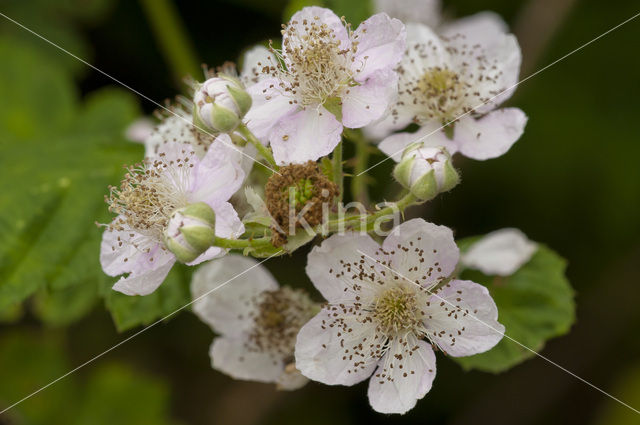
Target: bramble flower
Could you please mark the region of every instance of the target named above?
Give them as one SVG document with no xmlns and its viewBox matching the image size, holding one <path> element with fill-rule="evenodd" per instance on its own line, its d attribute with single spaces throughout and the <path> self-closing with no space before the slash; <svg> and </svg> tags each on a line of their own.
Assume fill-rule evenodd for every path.
<svg viewBox="0 0 640 425">
<path fill-rule="evenodd" d="M 432 199 L 440 193 L 449 191 L 459 183 L 459 176 L 457 172 L 453 167 L 450 156 L 446 149 L 439 147 L 424 147 L 422 143 L 417 143 L 407 147 L 402 154 L 402 158 L 394 169 L 393 174 L 397 181 L 406 188 L 418 199 L 424 201 Z"/>
<path fill-rule="evenodd" d="M 377 14 L 366 20 L 354 31 L 329 9 L 317 7 L 306 7 L 295 14 L 283 30 L 283 46 L 281 51 L 273 51 L 279 56 L 263 66 L 262 72 L 269 76 L 247 89 L 253 98 L 253 106 L 246 116 L 246 123 L 259 139 L 269 139 L 277 164 L 302 163 L 328 155 L 339 144 L 343 127 L 359 128 L 381 118 L 397 92 L 397 75 L 394 70 L 403 55 L 405 43 L 404 25 L 398 19 L 391 19 L 385 14 Z"/>
<path fill-rule="evenodd" d="M 296 336 L 301 327 L 318 311 L 319 306 L 311 300 L 303 290 L 280 287 L 269 271 L 252 258 L 239 255 L 229 255 L 211 262 L 198 269 L 194 274 L 191 286 L 192 295 L 195 300 L 193 308 L 195 314 L 221 336 L 215 338 L 210 350 L 212 367 L 237 379 L 276 383 L 279 389 L 294 390 L 306 384 L 307 380 L 295 367 L 293 354 Z"/>
<path fill-rule="evenodd" d="M 529 240 L 524 233 L 517 229 L 513 228 L 505 228 L 490 233 L 481 238 L 470 246 L 468 250 L 461 256 L 461 263 L 466 267 L 479 270 L 488 275 L 501 276 L 508 276 L 514 273 L 530 260 L 537 249 L 537 244 Z"/>
<path fill-rule="evenodd" d="M 118 214 L 106 228 L 102 239 L 100 259 L 104 272 L 111 276 L 125 275 L 112 288 L 129 295 L 145 295 L 154 291 L 162 283 L 177 258 L 166 245 L 166 239 L 172 217 L 182 208 L 201 202 L 207 204 L 215 214 L 215 236 L 233 238 L 243 233 L 243 226 L 232 206 L 227 201 L 241 185 L 244 174 L 237 162 L 228 159 L 228 148 L 213 144 L 201 161 L 188 144 L 166 144 L 166 149 L 156 157 L 129 169 L 119 188 L 110 187 L 110 195 L 106 198 L 110 211 Z M 210 247 L 189 264 L 196 264 L 223 254 L 227 251 L 217 247 Z"/>
<path fill-rule="evenodd" d="M 415 133 L 401 133 L 388 136 L 380 145 L 380 149 L 390 156 L 412 143 L 420 141 L 432 146 L 445 146 L 452 155 L 457 152 L 474 159 L 483 160 L 503 155 L 523 133 L 527 118 L 519 108 L 494 109 L 510 97 L 518 80 L 521 55 L 517 41 L 513 35 L 505 33 L 501 23 L 492 19 L 468 19 L 450 26 L 439 36 L 427 27 L 419 24 L 407 24 L 407 51 L 398 69 L 400 75 L 398 100 L 384 121 L 377 124 L 378 130 L 385 129 L 389 131 L 402 128 L 411 123 L 416 123 L 422 127 Z"/>
<path fill-rule="evenodd" d="M 221 72 L 197 86 L 194 96 L 194 123 L 215 134 L 233 132 L 239 124 L 251 106 L 251 96 L 246 92 L 240 78 Z"/>
<path fill-rule="evenodd" d="M 329 303 L 299 333 L 296 345 L 296 364 L 301 373 L 311 379 L 328 384 L 352 385 L 370 377 L 368 396 L 374 410 L 385 413 L 406 413 L 430 390 L 435 374 L 435 355 L 432 346 L 453 357 L 473 355 L 494 347 L 503 336 L 504 328 L 497 320 L 497 308 L 485 287 L 470 281 L 448 280 L 457 265 L 459 253 L 450 229 L 414 218 L 396 227 L 380 246 L 367 235 L 349 234 L 331 236 L 309 254 L 306 273 Z"/>
</svg>

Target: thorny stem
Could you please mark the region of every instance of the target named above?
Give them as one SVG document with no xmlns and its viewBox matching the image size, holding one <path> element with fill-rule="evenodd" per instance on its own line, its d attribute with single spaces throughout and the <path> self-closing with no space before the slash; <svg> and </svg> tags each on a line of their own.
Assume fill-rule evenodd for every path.
<svg viewBox="0 0 640 425">
<path fill-rule="evenodd" d="M 342 165 L 343 149 L 343 143 L 341 140 L 336 147 L 333 152 L 332 158 L 333 172 L 333 178 L 334 182 L 338 187 L 338 199 L 340 203 L 343 198 L 344 184 L 343 169 Z"/>
<path fill-rule="evenodd" d="M 244 123 L 240 123 L 236 130 L 249 142 L 254 145 L 263 158 L 265 158 L 276 171 L 279 168 L 276 163 L 272 153 L 270 149 L 263 145 L 257 138 L 248 128 Z"/>
</svg>

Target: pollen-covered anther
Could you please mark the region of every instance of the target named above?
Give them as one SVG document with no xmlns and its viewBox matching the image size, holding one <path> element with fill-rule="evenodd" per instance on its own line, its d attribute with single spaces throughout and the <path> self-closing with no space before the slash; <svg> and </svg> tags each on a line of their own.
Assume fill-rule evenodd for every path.
<svg viewBox="0 0 640 425">
<path fill-rule="evenodd" d="M 254 324 L 247 343 L 247 350 L 256 351 L 288 356 L 293 353 L 297 334 L 301 327 L 314 315 L 314 304 L 304 291 L 287 287 L 282 287 L 276 290 L 262 292 L 253 301 L 257 307 L 253 316 Z"/>
<path fill-rule="evenodd" d="M 392 336 L 403 331 L 413 331 L 418 329 L 421 325 L 420 312 L 416 295 L 416 291 L 411 288 L 399 285 L 389 288 L 378 295 L 375 299 L 372 307 L 374 320 L 378 322 L 380 330 L 388 336 Z"/>
<path fill-rule="evenodd" d="M 187 189 L 189 173 L 193 165 L 189 154 L 183 158 L 169 161 L 165 161 L 163 156 L 159 159 L 148 159 L 143 163 L 127 168 L 127 172 L 119 187 L 110 187 L 110 193 L 105 198 L 110 211 L 120 215 L 108 226 L 112 230 L 121 230 L 126 227 L 160 240 L 172 214 L 177 209 L 187 205 Z"/>
</svg>

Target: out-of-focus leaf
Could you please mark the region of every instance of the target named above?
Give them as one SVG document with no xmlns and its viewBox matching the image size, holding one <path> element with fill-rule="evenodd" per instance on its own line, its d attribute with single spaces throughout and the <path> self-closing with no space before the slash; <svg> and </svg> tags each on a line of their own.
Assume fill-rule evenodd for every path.
<svg viewBox="0 0 640 425">
<path fill-rule="evenodd" d="M 506 328 L 505 335 L 518 342 L 517 343 L 505 337 L 492 349 L 487 352 L 472 356 L 453 359 L 467 369 L 476 369 L 491 372 L 501 372 L 535 355 L 519 343 L 535 351 L 541 350 L 548 339 L 567 333 L 575 319 L 574 293 L 565 275 L 566 261 L 544 245 L 540 246 L 529 262 L 510 277 L 487 276 L 476 270 L 464 270 L 460 277 L 485 285 L 489 290 L 498 307 L 499 320 Z M 478 238 L 470 238 L 459 242 L 462 251 L 467 248 Z"/>
<path fill-rule="evenodd" d="M 72 374 L 57 382 L 51 387 L 17 405 L 3 415 L 3 420 L 8 419 L 7 423 L 18 425 L 48 425 L 54 423 L 74 425 L 100 424 L 145 425 L 162 425 L 174 423 L 169 416 L 169 392 L 167 384 L 159 379 L 141 374 L 124 365 L 108 364 L 91 371 L 87 380 L 79 378 L 80 374 Z M 70 371 L 72 367 L 64 350 L 62 334 L 55 335 L 24 331 L 6 334 L 0 342 L 0 383 L 0 411 Z"/>
<path fill-rule="evenodd" d="M 617 379 L 612 388 L 606 388 L 607 391 L 614 394 L 627 404 L 635 407 L 640 406 L 640 364 L 634 364 L 631 368 L 627 368 L 624 373 Z M 595 425 L 632 425 L 638 423 L 638 414 L 630 409 L 611 399 L 608 398 L 604 400 L 604 405 L 593 423 Z"/>
<path fill-rule="evenodd" d="M 95 221 L 108 222 L 110 218 L 103 200 L 108 185 L 117 183 L 123 173 L 122 164 L 135 162 L 142 157 L 142 148 L 123 139 L 124 128 L 139 114 L 137 102 L 132 95 L 121 90 L 107 89 L 95 93 L 81 102 L 68 73 L 41 56 L 39 51 L 18 43 L 0 40 L 0 57 L 4 58 L 0 72 L 0 183 L 0 268 L 0 312 L 14 307 L 39 289 L 44 296 L 47 292 L 66 291 L 57 301 L 40 299 L 38 311 L 45 320 L 62 323 L 86 310 L 96 298 L 98 285 L 113 281 L 102 273 L 98 258 L 101 229 L 95 227 Z M 65 313 L 65 298 L 74 292 L 83 294 L 83 300 L 74 300 L 74 306 Z M 93 289 L 68 289 L 89 284 Z"/>
<path fill-rule="evenodd" d="M 284 10 L 283 15 L 283 22 L 287 22 L 291 16 L 301 9 L 308 6 L 316 6 L 325 7 L 331 9 L 339 16 L 344 16 L 348 22 L 352 24 L 354 30 L 360 23 L 368 18 L 373 12 L 372 0 L 290 0 Z"/>
</svg>

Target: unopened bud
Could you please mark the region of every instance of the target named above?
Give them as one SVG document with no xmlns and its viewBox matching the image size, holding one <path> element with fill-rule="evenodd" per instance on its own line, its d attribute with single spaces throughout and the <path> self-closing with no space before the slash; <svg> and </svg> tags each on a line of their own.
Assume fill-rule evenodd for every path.
<svg viewBox="0 0 640 425">
<path fill-rule="evenodd" d="M 216 77 L 210 78 L 201 85 L 196 91 L 194 98 L 194 124 L 201 126 L 214 133 L 227 133 L 232 131 L 236 128 L 250 108 L 252 102 L 251 97 L 245 90 L 241 82 L 234 77 L 223 74 L 220 74 Z"/>
<path fill-rule="evenodd" d="M 174 212 L 165 231 L 165 243 L 167 247 L 176 257 L 181 262 L 188 263 L 194 260 L 210 247 L 215 237 L 215 214 L 211 207 L 203 202 L 198 202 L 179 209 Z"/>
<path fill-rule="evenodd" d="M 419 143 L 408 146 L 403 153 L 402 159 L 396 166 L 393 172 L 394 177 L 415 196 L 419 199 L 424 201 L 432 199 L 440 193 L 450 190 L 459 183 L 459 176 L 457 172 L 453 167 L 450 156 L 446 149 L 441 147 L 424 147 L 422 143 Z"/>
</svg>

